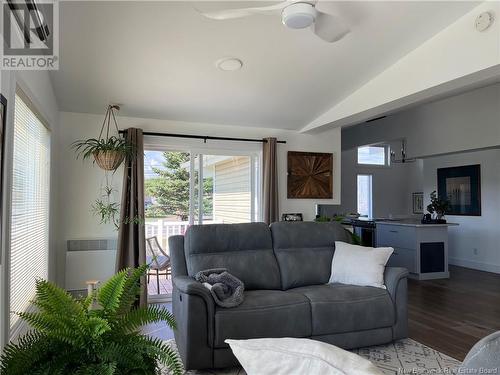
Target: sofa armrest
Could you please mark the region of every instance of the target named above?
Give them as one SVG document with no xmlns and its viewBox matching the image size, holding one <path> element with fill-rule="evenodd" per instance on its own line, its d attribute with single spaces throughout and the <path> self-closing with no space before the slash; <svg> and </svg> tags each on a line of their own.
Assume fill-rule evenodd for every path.
<svg viewBox="0 0 500 375">
<path fill-rule="evenodd" d="M 173 278 L 173 293 L 172 297 L 173 313 L 177 324 L 177 328 L 174 332 L 179 353 L 186 369 L 213 368 L 213 350 L 214 334 L 215 306 L 213 298 L 209 290 L 191 277 L 187 276 L 178 276 Z"/>
<path fill-rule="evenodd" d="M 184 246 L 184 236 L 180 235 L 175 235 L 168 238 L 168 242 L 170 251 L 171 261 L 171 267 L 172 275 L 174 278 L 178 276 L 188 276 L 185 257 Z"/>
<path fill-rule="evenodd" d="M 405 279 L 410 274 L 406 268 L 398 267 L 386 267 L 384 274 L 384 281 L 388 291 L 393 299 L 394 301 L 396 294 L 398 285 L 401 279 Z"/>
<path fill-rule="evenodd" d="M 173 286 L 178 289 L 181 293 L 198 296 L 205 300 L 206 303 L 213 306 L 214 302 L 213 298 L 209 290 L 199 282 L 188 276 L 178 276 L 173 278 Z"/>
<path fill-rule="evenodd" d="M 384 275 L 384 281 L 394 305 L 395 316 L 396 320 L 393 329 L 393 339 L 396 340 L 408 337 L 408 317 L 407 298 L 407 277 L 409 273 L 406 268 L 394 267 L 386 267 Z"/>
<path fill-rule="evenodd" d="M 179 293 L 200 297 L 204 301 L 209 318 L 213 318 L 215 311 L 215 303 L 213 297 L 208 289 L 199 282 L 188 276 L 179 276 L 173 278 L 173 287 L 177 289 Z"/>
</svg>

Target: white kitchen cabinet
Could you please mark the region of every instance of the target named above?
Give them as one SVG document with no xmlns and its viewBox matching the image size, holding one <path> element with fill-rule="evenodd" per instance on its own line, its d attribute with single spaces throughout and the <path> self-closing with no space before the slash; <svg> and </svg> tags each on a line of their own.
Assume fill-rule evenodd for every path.
<svg viewBox="0 0 500 375">
<path fill-rule="evenodd" d="M 376 239 L 377 247 L 394 247 L 394 252 L 388 262 L 388 266 L 403 267 L 408 269 L 410 273 L 410 277 L 421 280 L 445 278 L 449 278 L 448 263 L 448 226 L 458 224 L 421 224 L 420 222 L 412 220 L 403 220 L 399 221 L 377 221 L 376 226 Z"/>
</svg>

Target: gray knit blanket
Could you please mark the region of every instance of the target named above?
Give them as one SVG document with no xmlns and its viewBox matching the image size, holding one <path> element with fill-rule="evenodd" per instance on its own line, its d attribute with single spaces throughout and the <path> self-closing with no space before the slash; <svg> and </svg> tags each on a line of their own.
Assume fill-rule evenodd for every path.
<svg viewBox="0 0 500 375">
<path fill-rule="evenodd" d="M 236 307 L 242 303 L 244 299 L 244 286 L 243 282 L 231 274 L 224 268 L 217 268 L 200 271 L 195 275 L 195 279 L 203 284 L 206 288 L 210 290 L 216 304 L 219 306 L 226 308 Z"/>
</svg>

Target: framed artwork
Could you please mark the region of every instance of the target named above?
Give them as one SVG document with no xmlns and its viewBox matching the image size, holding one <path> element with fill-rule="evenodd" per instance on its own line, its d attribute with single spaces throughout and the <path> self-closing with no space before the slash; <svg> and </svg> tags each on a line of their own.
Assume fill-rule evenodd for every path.
<svg viewBox="0 0 500 375">
<path fill-rule="evenodd" d="M 282 221 L 303 221 L 303 217 L 302 213 L 284 213 L 286 214 L 282 214 Z"/>
<path fill-rule="evenodd" d="M 451 209 L 445 214 L 450 215 L 481 216 L 481 188 L 480 165 L 469 165 L 459 167 L 441 168 L 437 170 L 438 188 L 438 196 L 443 199 L 448 199 L 450 203 Z"/>
<path fill-rule="evenodd" d="M 412 199 L 413 205 L 412 203 L 413 210 L 413 214 L 423 214 L 424 210 L 423 199 L 423 192 L 415 192 L 413 193 L 412 194 Z"/>
<path fill-rule="evenodd" d="M 287 197 L 290 199 L 333 199 L 333 153 L 325 153 L 303 152 L 289 151 L 287 157 Z"/>
</svg>

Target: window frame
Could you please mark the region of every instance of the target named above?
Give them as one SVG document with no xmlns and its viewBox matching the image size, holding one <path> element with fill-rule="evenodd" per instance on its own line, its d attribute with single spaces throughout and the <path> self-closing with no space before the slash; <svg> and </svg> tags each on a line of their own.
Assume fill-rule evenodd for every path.
<svg viewBox="0 0 500 375">
<path fill-rule="evenodd" d="M 257 222 L 262 221 L 263 204 L 262 199 L 261 184 L 263 171 L 261 167 L 262 163 L 262 148 L 260 143 L 255 144 L 227 141 L 210 141 L 211 144 L 200 144 L 200 140 L 170 138 L 166 137 L 144 136 L 144 150 L 151 151 L 172 151 L 189 152 L 191 156 L 190 172 L 192 176 L 195 169 L 195 164 L 198 156 L 210 155 L 233 156 L 248 156 L 250 160 L 251 209 L 251 222 Z M 200 217 L 195 221 L 194 212 L 194 194 L 194 190 L 195 182 L 190 183 L 190 202 L 189 217 L 190 225 L 196 224 L 200 224 Z"/>
<path fill-rule="evenodd" d="M 391 149 L 389 144 L 373 144 L 360 146 L 356 147 L 356 165 L 360 167 L 371 168 L 389 168 L 391 165 L 390 155 Z M 364 148 L 366 147 L 379 147 L 384 149 L 384 164 L 378 164 L 360 163 L 359 160 L 359 149 Z"/>
</svg>

